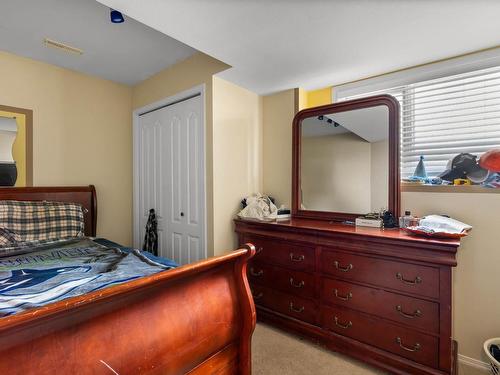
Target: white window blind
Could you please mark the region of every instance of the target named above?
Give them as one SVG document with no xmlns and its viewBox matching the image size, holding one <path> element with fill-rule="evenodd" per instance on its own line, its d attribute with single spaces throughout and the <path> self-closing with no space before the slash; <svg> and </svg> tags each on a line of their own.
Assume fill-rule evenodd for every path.
<svg viewBox="0 0 500 375">
<path fill-rule="evenodd" d="M 435 176 L 445 170 L 448 161 L 457 154 L 464 152 L 479 156 L 490 149 L 500 147 L 500 67 L 485 69 L 412 84 L 387 90 L 366 93 L 338 99 L 342 101 L 385 93 L 391 94 L 399 100 L 401 108 L 400 136 L 401 146 L 401 177 L 412 176 L 421 155 L 423 155 L 428 176 Z"/>
</svg>

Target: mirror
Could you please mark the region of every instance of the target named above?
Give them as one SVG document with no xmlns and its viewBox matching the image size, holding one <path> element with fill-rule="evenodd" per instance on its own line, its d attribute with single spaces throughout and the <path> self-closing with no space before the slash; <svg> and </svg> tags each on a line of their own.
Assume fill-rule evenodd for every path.
<svg viewBox="0 0 500 375">
<path fill-rule="evenodd" d="M 399 187 L 397 127 L 399 117 L 397 101 L 392 97 L 385 95 L 314 108 L 299 112 L 294 121 L 294 172 L 294 203 L 293 212 L 295 216 L 318 217 L 335 220 L 348 220 L 363 214 L 388 210 L 399 216 Z"/>
</svg>

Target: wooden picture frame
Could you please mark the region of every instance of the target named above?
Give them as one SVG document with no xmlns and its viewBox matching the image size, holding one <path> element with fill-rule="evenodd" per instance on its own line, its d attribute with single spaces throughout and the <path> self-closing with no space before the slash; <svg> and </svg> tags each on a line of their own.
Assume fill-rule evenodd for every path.
<svg viewBox="0 0 500 375">
<path fill-rule="evenodd" d="M 4 105 L 0 105 L 0 111 L 9 112 L 16 114 L 20 114 L 25 116 L 25 132 L 26 136 L 25 145 L 26 153 L 25 158 L 26 156 L 26 186 L 33 186 L 33 110 L 9 106 Z"/>
</svg>

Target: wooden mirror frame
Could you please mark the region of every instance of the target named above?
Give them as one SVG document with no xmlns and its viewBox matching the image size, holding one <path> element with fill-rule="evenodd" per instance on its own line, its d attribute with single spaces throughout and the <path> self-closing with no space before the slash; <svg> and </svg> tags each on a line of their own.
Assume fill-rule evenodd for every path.
<svg viewBox="0 0 500 375">
<path fill-rule="evenodd" d="M 292 160 L 292 216 L 298 218 L 306 218 L 336 221 L 354 221 L 355 218 L 365 213 L 347 213 L 327 211 L 302 210 L 300 189 L 301 185 L 301 124 L 304 119 L 316 116 L 384 105 L 388 108 L 389 116 L 389 172 L 388 183 L 389 187 L 388 208 L 396 217 L 400 217 L 400 190 L 399 145 L 399 102 L 392 95 L 380 95 L 326 105 L 302 110 L 296 114 L 293 120 L 293 140 L 292 147 L 293 151 Z"/>
</svg>

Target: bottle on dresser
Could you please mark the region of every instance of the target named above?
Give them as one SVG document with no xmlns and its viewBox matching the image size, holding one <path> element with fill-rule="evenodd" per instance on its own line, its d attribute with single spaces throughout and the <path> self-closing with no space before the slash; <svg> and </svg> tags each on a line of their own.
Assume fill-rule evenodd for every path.
<svg viewBox="0 0 500 375">
<path fill-rule="evenodd" d="M 406 212 L 405 210 L 405 215 L 399 218 L 399 227 L 402 228 L 407 228 L 407 227 L 415 225 L 416 218 L 413 216 L 412 216 L 410 211 L 408 209 Z"/>
</svg>

